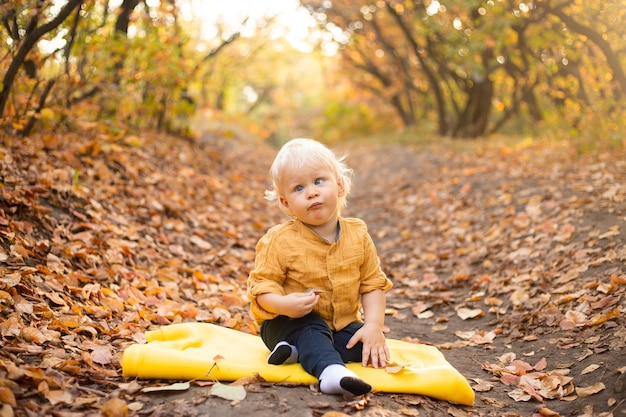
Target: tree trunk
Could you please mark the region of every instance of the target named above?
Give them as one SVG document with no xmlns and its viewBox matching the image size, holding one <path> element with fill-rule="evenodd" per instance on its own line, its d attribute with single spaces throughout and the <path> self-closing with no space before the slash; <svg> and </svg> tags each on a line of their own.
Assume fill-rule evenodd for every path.
<svg viewBox="0 0 626 417">
<path fill-rule="evenodd" d="M 26 57 L 42 36 L 56 28 L 71 14 L 73 10 L 80 6 L 84 0 L 69 0 L 54 18 L 47 23 L 37 27 L 26 35 L 4 76 L 3 80 L 2 89 L 0 92 L 0 118 L 4 115 L 4 111 L 7 103 L 13 82 L 21 65 L 23 64 Z"/>
<path fill-rule="evenodd" d="M 27 124 L 20 133 L 24 137 L 29 135 L 37 120 L 37 116 L 41 114 L 42 109 L 45 107 L 45 103 L 49 94 L 52 90 L 52 89 L 57 79 L 52 79 L 47 82 L 47 84 L 41 96 L 40 97 L 38 105 L 35 111 L 35 114 L 30 117 Z"/>
<path fill-rule="evenodd" d="M 494 90 L 492 81 L 487 77 L 483 77 L 475 76 L 471 87 L 468 92 L 469 96 L 464 110 L 453 132 L 453 137 L 475 138 L 485 134 L 488 124 Z"/>
<path fill-rule="evenodd" d="M 386 5 L 389 12 L 397 23 L 405 37 L 411 46 L 411 48 L 419 62 L 427 78 L 429 85 L 432 89 L 435 97 L 438 117 L 438 128 L 439 134 L 444 135 L 447 133 L 448 129 L 446 113 L 445 107 L 446 108 L 444 95 L 434 72 L 429 66 L 420 52 L 420 48 L 416 41 L 413 37 L 409 28 L 402 18 L 401 16 L 391 4 L 387 2 Z"/>
</svg>

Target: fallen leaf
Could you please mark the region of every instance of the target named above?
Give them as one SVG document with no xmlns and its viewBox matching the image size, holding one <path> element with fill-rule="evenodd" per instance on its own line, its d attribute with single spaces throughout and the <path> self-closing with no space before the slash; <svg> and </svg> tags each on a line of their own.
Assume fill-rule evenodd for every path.
<svg viewBox="0 0 626 417">
<path fill-rule="evenodd" d="M 47 339 L 45 335 L 38 329 L 33 327 L 25 327 L 20 330 L 20 335 L 25 341 L 40 344 L 44 343 Z"/>
<path fill-rule="evenodd" d="M 91 356 L 92 361 L 99 364 L 104 365 L 110 364 L 113 358 L 111 351 L 107 347 L 101 346 L 103 347 L 98 347 L 92 351 Z"/>
<path fill-rule="evenodd" d="M 8 274 L 5 274 L 1 276 L 0 277 L 0 283 L 5 285 L 9 287 L 14 287 L 20 283 L 21 279 L 21 275 L 18 273 L 12 273 Z"/>
<path fill-rule="evenodd" d="M 605 389 L 605 387 L 604 383 L 600 382 L 599 382 L 595 384 L 587 387 L 576 387 L 576 394 L 581 397 L 586 397 L 597 393 Z"/>
<path fill-rule="evenodd" d="M 168 391 L 182 391 L 186 390 L 190 388 L 190 380 L 185 382 L 179 382 L 164 386 L 152 387 L 146 387 L 142 389 L 142 392 L 147 393 L 151 392 Z"/>
<path fill-rule="evenodd" d="M 461 307 L 456 309 L 457 315 L 463 320 L 465 320 L 484 316 L 485 312 L 480 309 L 470 309 L 465 307 Z"/>
<path fill-rule="evenodd" d="M 591 364 L 581 371 L 581 375 L 584 375 L 592 372 L 600 368 L 600 365 L 596 364 Z"/>
<path fill-rule="evenodd" d="M 70 392 L 63 390 L 50 390 L 46 392 L 45 391 L 44 395 L 53 406 L 60 403 L 71 404 L 73 400 L 73 396 Z"/>
<path fill-rule="evenodd" d="M 452 406 L 450 406 L 449 408 L 448 406 L 447 413 L 450 415 L 454 417 L 464 417 L 468 416 L 468 413 L 465 411 L 459 408 Z"/>
<path fill-rule="evenodd" d="M 15 396 L 13 392 L 8 388 L 6 387 L 0 386 L 0 402 L 7 404 L 13 407 L 17 405 Z"/>
<path fill-rule="evenodd" d="M 108 400 L 104 403 L 100 411 L 106 417 L 124 417 L 128 415 L 129 410 L 127 405 L 125 401 L 119 398 L 115 397 Z"/>
<path fill-rule="evenodd" d="M 547 365 L 547 362 L 545 358 L 541 358 L 533 367 L 536 371 L 541 371 L 545 369 Z"/>
<path fill-rule="evenodd" d="M 419 319 L 425 319 L 430 318 L 434 316 L 434 312 L 430 311 L 432 310 L 428 310 L 417 314 L 416 317 Z"/>
<path fill-rule="evenodd" d="M 559 417 L 561 416 L 559 412 L 554 411 L 546 407 L 541 407 L 538 411 L 539 414 L 546 417 Z"/>
<path fill-rule="evenodd" d="M 209 250 L 213 248 L 213 245 L 209 242 L 203 239 L 196 235 L 194 235 L 190 237 L 190 242 L 197 246 L 201 249 L 205 250 Z"/>
<path fill-rule="evenodd" d="M 252 376 L 248 376 L 242 377 L 234 381 L 230 384 L 234 386 L 239 385 L 243 386 L 262 382 L 266 382 L 264 381 L 266 380 L 257 373 Z"/>
<path fill-rule="evenodd" d="M 240 401 L 246 398 L 246 391 L 244 387 L 240 385 L 228 385 L 218 382 L 216 382 L 210 389 L 210 394 L 227 400 L 234 401 Z"/>
<path fill-rule="evenodd" d="M 405 365 L 397 364 L 398 363 L 394 363 L 387 365 L 385 368 L 386 372 L 391 374 L 395 374 L 400 372 L 404 369 Z"/>
<path fill-rule="evenodd" d="M 517 388 L 508 393 L 508 396 L 512 398 L 517 402 L 524 401 L 528 401 L 532 398 L 531 395 L 526 392 L 520 388 Z"/>
<path fill-rule="evenodd" d="M 144 407 L 145 404 L 141 402 L 136 401 L 128 404 L 127 406 L 130 411 L 136 412 L 140 410 Z"/>
<path fill-rule="evenodd" d="M 476 384 L 472 386 L 472 389 L 477 392 L 486 392 L 492 390 L 494 386 L 493 384 L 487 381 L 483 380 L 479 378 L 475 378 L 473 379 L 476 383 Z"/>
</svg>

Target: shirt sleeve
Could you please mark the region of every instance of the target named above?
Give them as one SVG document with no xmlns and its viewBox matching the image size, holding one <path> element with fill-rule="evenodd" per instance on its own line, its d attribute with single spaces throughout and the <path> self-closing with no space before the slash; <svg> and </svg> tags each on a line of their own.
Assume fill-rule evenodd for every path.
<svg viewBox="0 0 626 417">
<path fill-rule="evenodd" d="M 363 241 L 365 258 L 361 268 L 361 283 L 359 291 L 361 294 L 370 292 L 379 289 L 386 291 L 392 288 L 393 284 L 382 270 L 380 265 L 380 261 L 373 241 L 366 229 Z"/>
<path fill-rule="evenodd" d="M 280 257 L 281 252 L 278 247 L 274 233 L 270 230 L 267 234 L 260 239 L 256 247 L 256 254 L 254 268 L 250 273 L 247 282 L 247 296 L 251 303 L 251 311 L 257 323 L 274 318 L 277 314 L 266 311 L 257 303 L 257 297 L 262 294 L 269 293 L 285 294 L 283 286 L 285 278 L 285 269 L 282 261 Z"/>
</svg>

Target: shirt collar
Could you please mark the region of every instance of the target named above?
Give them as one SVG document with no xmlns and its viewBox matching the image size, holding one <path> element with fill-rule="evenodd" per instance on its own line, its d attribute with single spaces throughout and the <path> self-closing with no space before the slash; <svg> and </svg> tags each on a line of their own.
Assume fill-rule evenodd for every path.
<svg viewBox="0 0 626 417">
<path fill-rule="evenodd" d="M 336 243 L 340 237 L 341 231 L 342 217 L 338 217 L 337 223 L 337 227 L 336 242 L 331 242 L 323 238 L 316 233 L 308 226 L 298 219 L 295 220 L 299 226 L 300 232 L 306 238 L 317 240 L 321 240 L 326 243 L 331 244 Z"/>
</svg>

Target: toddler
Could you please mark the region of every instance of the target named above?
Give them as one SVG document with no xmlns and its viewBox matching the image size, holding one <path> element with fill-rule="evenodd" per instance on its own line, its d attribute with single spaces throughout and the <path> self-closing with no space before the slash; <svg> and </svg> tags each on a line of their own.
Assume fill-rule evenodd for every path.
<svg viewBox="0 0 626 417">
<path fill-rule="evenodd" d="M 371 386 L 346 367 L 345 362 L 361 362 L 363 366 L 384 367 L 390 358 L 384 334 L 385 294 L 393 285 L 381 269 L 376 249 L 363 220 L 341 217 L 340 209 L 345 206 L 351 186 L 352 170 L 326 146 L 311 139 L 292 139 L 280 149 L 270 169 L 273 190 L 266 191 L 266 199 L 278 205 L 291 219 L 270 229 L 257 243 L 254 267 L 249 276 L 247 290 L 253 316 L 260 325 L 260 336 L 270 351 L 268 363 L 275 365 L 299 362 L 305 371 L 319 379 L 320 392 L 330 394 L 362 395 L 371 391 Z"/>
</svg>

